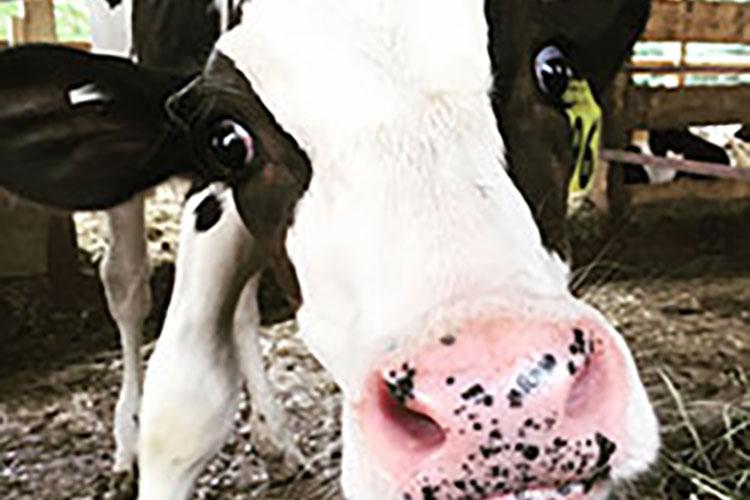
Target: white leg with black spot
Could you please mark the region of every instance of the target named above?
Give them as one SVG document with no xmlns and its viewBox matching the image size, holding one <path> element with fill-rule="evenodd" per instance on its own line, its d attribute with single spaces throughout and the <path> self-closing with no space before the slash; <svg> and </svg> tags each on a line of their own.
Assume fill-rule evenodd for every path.
<svg viewBox="0 0 750 500">
<path fill-rule="evenodd" d="M 230 192 L 217 192 L 215 186 L 192 197 L 185 206 L 181 226 L 180 249 L 177 261 L 175 285 L 164 326 L 147 371 L 141 415 L 141 428 L 138 459 L 140 475 L 139 496 L 140 500 L 183 500 L 191 494 L 194 482 L 206 464 L 223 443 L 231 429 L 233 415 L 237 409 L 242 380 L 238 354 L 233 337 L 233 318 L 239 296 L 253 271 L 251 260 L 253 241 L 238 215 Z M 215 196 L 220 206 L 218 222 L 204 232 L 196 230 L 196 209 L 209 196 Z"/>
</svg>

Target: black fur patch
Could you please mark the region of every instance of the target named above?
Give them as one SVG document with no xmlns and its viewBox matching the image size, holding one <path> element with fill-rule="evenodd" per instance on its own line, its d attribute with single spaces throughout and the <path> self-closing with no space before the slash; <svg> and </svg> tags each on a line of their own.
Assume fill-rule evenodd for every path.
<svg viewBox="0 0 750 500">
<path fill-rule="evenodd" d="M 220 201 L 215 195 L 211 194 L 204 199 L 195 210 L 194 214 L 196 215 L 195 224 L 195 229 L 199 232 L 205 232 L 209 230 L 218 223 L 221 218 L 223 211 Z"/>
</svg>

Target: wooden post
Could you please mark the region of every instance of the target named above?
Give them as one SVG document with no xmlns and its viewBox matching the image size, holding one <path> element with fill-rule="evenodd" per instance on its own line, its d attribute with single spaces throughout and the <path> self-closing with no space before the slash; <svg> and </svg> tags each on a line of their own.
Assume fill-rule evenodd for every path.
<svg viewBox="0 0 750 500">
<path fill-rule="evenodd" d="M 732 43 L 747 43 L 750 39 L 750 25 L 747 21 L 750 16 L 750 4 L 734 2 L 675 1 L 673 0 L 652 0 L 650 20 L 646 29 L 642 36 L 642 40 L 657 41 L 705 42 Z"/>
<path fill-rule="evenodd" d="M 679 69 L 682 70 L 686 64 L 687 60 L 687 42 L 680 42 L 680 58 L 678 64 Z M 686 75 L 684 71 L 680 71 L 678 78 L 678 88 L 684 87 L 686 82 Z"/>
<path fill-rule="evenodd" d="M 12 16 L 9 20 L 9 45 L 19 45 L 25 42 L 25 30 L 24 19 L 21 17 Z"/>
<path fill-rule="evenodd" d="M 24 0 L 24 24 L 25 40 L 28 42 L 40 42 L 53 43 L 57 41 L 55 25 L 53 0 Z"/>
<path fill-rule="evenodd" d="M 632 87 L 629 74 L 623 70 L 615 77 L 604 98 L 604 126 L 603 143 L 606 148 L 615 148 L 622 149 L 628 144 L 627 129 L 625 118 L 628 100 L 628 95 Z M 614 223 L 623 220 L 629 210 L 629 202 L 627 194 L 624 188 L 624 177 L 621 169 L 610 168 L 607 163 L 603 172 L 604 179 L 600 181 L 606 183 L 603 189 L 606 194 L 606 207 L 609 220 Z"/>
</svg>

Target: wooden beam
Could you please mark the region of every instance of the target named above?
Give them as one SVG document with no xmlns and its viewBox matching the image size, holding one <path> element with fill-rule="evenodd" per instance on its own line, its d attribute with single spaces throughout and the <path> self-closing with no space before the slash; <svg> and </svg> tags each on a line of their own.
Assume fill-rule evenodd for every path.
<svg viewBox="0 0 750 500">
<path fill-rule="evenodd" d="M 8 44 L 11 46 L 15 45 L 19 45 L 25 43 L 25 23 L 23 18 L 14 16 L 9 17 L 9 37 Z"/>
<path fill-rule="evenodd" d="M 24 0 L 25 39 L 28 41 L 53 43 L 57 41 L 55 24 L 53 0 Z"/>
<path fill-rule="evenodd" d="M 690 87 L 677 89 L 651 88 L 631 88 L 627 96 L 626 117 L 627 129 L 646 128 L 654 129 L 675 128 L 697 125 L 736 123 L 750 123 L 750 86 L 739 86 L 711 87 L 704 86 Z"/>
<path fill-rule="evenodd" d="M 643 74 L 666 75 L 709 75 L 713 76 L 726 75 L 738 75 L 750 73 L 750 65 L 736 65 L 732 66 L 716 65 L 695 65 L 677 66 L 669 64 L 667 65 L 656 65 L 652 66 L 648 65 L 628 66 L 627 71 L 634 75 Z"/>
<path fill-rule="evenodd" d="M 64 46 L 86 51 L 91 51 L 91 45 L 89 42 L 81 41 L 72 41 L 58 44 Z M 6 48 L 9 46 L 13 45 L 12 40 L 0 40 L 0 49 Z M 750 71 L 750 68 L 747 69 Z"/>
<path fill-rule="evenodd" d="M 651 18 L 642 39 L 649 41 L 659 41 L 745 43 L 750 43 L 750 4 L 744 3 L 692 1 L 653 0 Z"/>
<path fill-rule="evenodd" d="M 750 198 L 750 182 L 731 180 L 721 180 L 703 181 L 687 179 L 682 179 L 675 182 L 654 185 L 646 184 L 625 186 L 625 190 L 630 198 L 632 205 L 635 207 L 657 203 L 673 202 L 679 200 L 692 199 L 706 201 L 718 201 L 745 200 Z"/>
</svg>

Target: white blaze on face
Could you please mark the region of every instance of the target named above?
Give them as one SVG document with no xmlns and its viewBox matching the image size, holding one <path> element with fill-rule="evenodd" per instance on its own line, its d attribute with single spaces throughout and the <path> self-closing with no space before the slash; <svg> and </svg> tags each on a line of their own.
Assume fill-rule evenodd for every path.
<svg viewBox="0 0 750 500">
<path fill-rule="evenodd" d="M 352 499 L 400 498 L 407 478 L 396 478 L 388 466 L 369 456 L 371 438 L 357 414 L 368 397 L 366 379 L 388 358 L 415 355 L 469 320 L 494 314 L 543 317 L 543 324 L 575 322 L 580 315 L 593 315 L 570 296 L 566 287 L 567 271 L 561 261 L 542 246 L 539 233 L 527 205 L 505 171 L 504 148 L 490 103 L 491 74 L 484 0 L 255 0 L 245 7 L 243 24 L 219 40 L 218 49 L 234 61 L 282 127 L 296 139 L 312 161 L 313 179 L 300 204 L 286 244 L 299 278 L 305 305 L 297 317 L 309 346 L 333 375 L 345 393 L 344 487 Z M 601 369 L 626 378 L 632 393 L 620 398 L 643 410 L 648 446 L 627 465 L 629 473 L 642 468 L 656 449 L 655 424 L 648 417 L 650 409 L 626 346 L 608 326 L 597 331 L 618 359 L 601 361 Z M 524 355 L 537 355 L 526 331 L 501 342 L 518 342 Z M 555 327 L 541 337 L 565 350 Z M 550 404 L 564 403 L 565 397 L 552 394 Z M 519 324 L 490 320 L 490 324 Z"/>
</svg>

